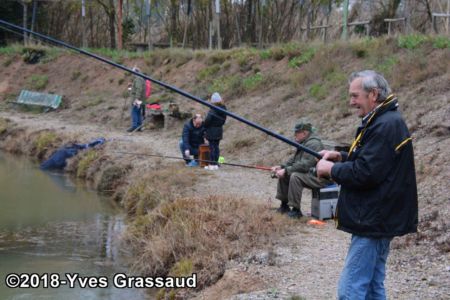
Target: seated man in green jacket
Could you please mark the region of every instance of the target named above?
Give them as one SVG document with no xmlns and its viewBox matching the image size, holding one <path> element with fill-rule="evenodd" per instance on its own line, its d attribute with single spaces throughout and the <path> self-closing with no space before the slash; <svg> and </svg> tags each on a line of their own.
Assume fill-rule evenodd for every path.
<svg viewBox="0 0 450 300">
<path fill-rule="evenodd" d="M 276 198 L 281 200 L 281 205 L 277 211 L 284 214 L 287 213 L 290 218 L 299 218 L 303 216 L 300 205 L 301 203 L 302 192 L 304 187 L 311 189 L 316 188 L 321 188 L 331 183 L 327 180 L 323 179 L 318 179 L 315 175 L 310 173 L 310 169 L 316 166 L 316 158 L 300 149 L 297 149 L 295 155 L 282 165 L 272 167 L 272 172 L 278 179 L 277 193 Z M 300 120 L 295 126 L 294 130 L 295 134 L 295 141 L 300 144 L 310 149 L 318 152 L 324 149 L 323 145 L 319 137 L 313 133 L 313 127 L 311 123 L 305 120 Z"/>
</svg>

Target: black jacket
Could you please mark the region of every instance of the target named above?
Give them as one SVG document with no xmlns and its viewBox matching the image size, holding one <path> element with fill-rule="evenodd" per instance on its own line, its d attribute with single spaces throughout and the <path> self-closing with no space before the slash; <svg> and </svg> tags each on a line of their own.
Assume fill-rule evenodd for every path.
<svg viewBox="0 0 450 300">
<path fill-rule="evenodd" d="M 341 187 L 337 208 L 338 229 L 357 235 L 372 237 L 394 237 L 417 231 L 418 217 L 418 204 L 413 149 L 409 133 L 406 125 L 397 109 L 397 101 L 395 98 L 381 107 L 358 128 L 357 135 L 363 130 L 362 138 L 353 151 L 349 154 L 343 153 L 343 162 L 337 163 L 332 167 L 331 176 Z"/>
<path fill-rule="evenodd" d="M 209 140 L 221 140 L 223 136 L 223 125 L 225 124 L 226 118 L 227 117 L 225 113 L 217 111 L 213 109 L 211 109 L 208 113 L 206 118 L 204 124 L 206 131 L 206 138 Z M 217 107 L 219 107 L 226 110 L 226 106 L 225 105 L 221 105 Z"/>
<path fill-rule="evenodd" d="M 183 146 L 183 150 L 187 150 L 188 148 L 192 154 L 193 155 L 198 155 L 198 149 L 200 145 L 204 143 L 204 133 L 205 129 L 203 125 L 203 123 L 200 127 L 196 128 L 193 124 L 192 118 L 184 124 L 182 135 Z"/>
</svg>

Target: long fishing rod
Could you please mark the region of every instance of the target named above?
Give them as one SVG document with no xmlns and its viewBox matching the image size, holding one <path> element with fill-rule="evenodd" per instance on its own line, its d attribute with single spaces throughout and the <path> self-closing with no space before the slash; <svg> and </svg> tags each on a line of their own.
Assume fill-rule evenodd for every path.
<svg viewBox="0 0 450 300">
<path fill-rule="evenodd" d="M 55 44 L 60 45 L 65 47 L 113 66 L 150 81 L 177 93 L 196 102 L 206 106 L 217 111 L 219 111 L 239 121 L 263 132 L 273 137 L 299 149 L 319 159 L 323 158 L 319 153 L 285 137 L 233 113 L 205 101 L 180 89 L 150 77 L 142 73 L 135 71 L 124 66 L 89 52 L 53 38 L 27 29 L 10 23 L 0 19 L 0 24 L 34 35 L 40 38 Z"/>
<path fill-rule="evenodd" d="M 200 162 L 213 163 L 217 163 L 220 165 L 224 165 L 238 167 L 248 168 L 262 170 L 267 171 L 271 171 L 271 167 L 247 165 L 234 163 L 219 163 L 215 161 L 198 159 L 193 159 L 196 161 Z M 154 154 L 140 153 L 133 152 L 119 151 L 112 151 L 112 153 L 117 153 L 130 155 L 143 156 L 155 157 L 162 158 L 173 159 L 182 160 L 186 160 L 183 157 L 171 156 Z"/>
</svg>

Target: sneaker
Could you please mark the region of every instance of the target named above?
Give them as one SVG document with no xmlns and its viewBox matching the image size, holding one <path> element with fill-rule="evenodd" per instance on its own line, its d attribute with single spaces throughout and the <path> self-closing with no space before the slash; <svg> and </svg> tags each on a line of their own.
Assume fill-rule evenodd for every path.
<svg viewBox="0 0 450 300">
<path fill-rule="evenodd" d="M 126 130 L 128 132 L 133 132 L 135 129 L 135 127 L 131 127 Z"/>
<path fill-rule="evenodd" d="M 186 165 L 190 167 L 195 167 L 199 166 L 198 162 L 194 160 L 193 160 Z"/>
<path fill-rule="evenodd" d="M 205 166 L 204 169 L 207 170 L 211 170 L 209 165 L 207 166 Z"/>
<path fill-rule="evenodd" d="M 219 169 L 218 165 L 213 165 L 209 167 L 211 168 L 209 169 L 214 170 L 218 170 Z"/>
<path fill-rule="evenodd" d="M 289 207 L 286 203 L 282 203 L 278 209 L 276 211 L 281 214 L 286 214 L 290 212 L 291 211 Z"/>
<path fill-rule="evenodd" d="M 296 208 L 292 208 L 292 209 L 289 213 L 288 211 L 288 216 L 291 218 L 298 219 L 302 217 L 303 215 L 301 211 L 299 210 L 301 209 Z"/>
</svg>

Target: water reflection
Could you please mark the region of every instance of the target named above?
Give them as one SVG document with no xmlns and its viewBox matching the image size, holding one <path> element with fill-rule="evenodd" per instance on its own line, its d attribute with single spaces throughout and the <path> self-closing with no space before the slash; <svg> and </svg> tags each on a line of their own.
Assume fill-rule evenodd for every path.
<svg viewBox="0 0 450 300">
<path fill-rule="evenodd" d="M 126 259 L 120 251 L 120 237 L 125 227 L 123 217 L 115 205 L 108 199 L 100 197 L 96 194 L 71 181 L 62 174 L 42 172 L 33 164 L 28 161 L 0 153 L 0 233 L 0 299 L 142 299 L 146 297 L 141 290 L 119 289 L 111 287 L 104 289 L 88 289 L 61 287 L 57 289 L 13 289 L 5 287 L 5 276 L 9 273 L 59 273 L 78 273 L 82 276 L 107 276 L 111 278 L 113 274 L 126 271 Z"/>
</svg>

